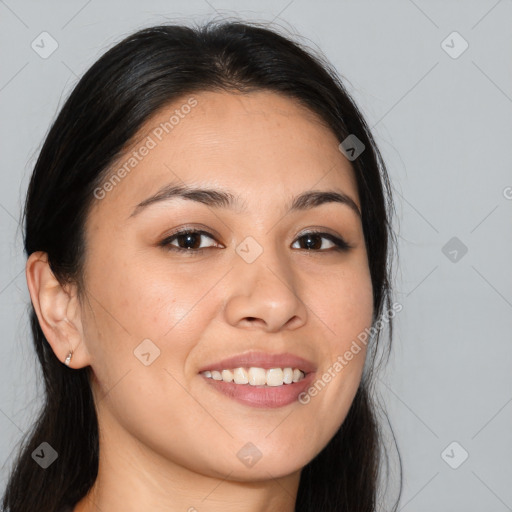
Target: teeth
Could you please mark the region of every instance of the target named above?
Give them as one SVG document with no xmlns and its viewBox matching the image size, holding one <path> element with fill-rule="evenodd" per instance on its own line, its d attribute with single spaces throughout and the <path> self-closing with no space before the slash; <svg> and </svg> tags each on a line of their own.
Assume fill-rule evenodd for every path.
<svg viewBox="0 0 512 512">
<path fill-rule="evenodd" d="M 283 370 L 280 368 L 276 368 L 274 369 L 269 369 L 267 372 L 267 385 L 270 386 L 279 386 L 283 385 Z"/>
<path fill-rule="evenodd" d="M 257 385 L 264 385 L 267 383 L 266 370 L 261 368 L 250 367 L 248 373 L 249 384 L 254 386 Z"/>
<path fill-rule="evenodd" d="M 234 382 L 237 384 L 246 384 L 249 382 L 248 379 L 248 375 L 245 369 L 243 368 L 237 368 L 233 370 L 234 376 Z"/>
<path fill-rule="evenodd" d="M 234 377 L 233 378 L 233 373 L 229 370 L 223 370 L 221 373 L 222 379 L 223 381 L 228 382 L 232 382 Z"/>
<path fill-rule="evenodd" d="M 303 379 L 306 375 L 301 370 L 288 367 L 284 368 L 277 368 L 267 369 L 256 367 L 244 368 L 240 367 L 231 370 L 227 369 L 220 371 L 215 370 L 201 372 L 205 377 L 226 382 L 233 382 L 236 384 L 248 384 L 254 386 L 280 386 L 284 384 L 289 384 L 297 382 Z"/>
</svg>

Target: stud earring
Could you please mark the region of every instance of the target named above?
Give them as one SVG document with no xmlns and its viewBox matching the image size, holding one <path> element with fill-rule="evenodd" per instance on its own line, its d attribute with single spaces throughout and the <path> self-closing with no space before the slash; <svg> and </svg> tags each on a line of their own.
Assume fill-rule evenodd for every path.
<svg viewBox="0 0 512 512">
<path fill-rule="evenodd" d="M 65 360 L 65 363 L 68 367 L 72 357 L 73 351 L 70 351 L 67 356 Z"/>
</svg>

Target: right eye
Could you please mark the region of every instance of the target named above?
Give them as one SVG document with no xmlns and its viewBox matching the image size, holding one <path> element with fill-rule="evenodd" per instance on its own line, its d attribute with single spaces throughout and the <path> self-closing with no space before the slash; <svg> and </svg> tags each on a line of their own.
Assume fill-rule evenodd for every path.
<svg viewBox="0 0 512 512">
<path fill-rule="evenodd" d="M 185 229 L 176 232 L 167 237 L 159 243 L 159 245 L 173 251 L 185 252 L 191 255 L 196 254 L 203 251 L 203 250 L 215 246 L 203 247 L 198 247 L 201 243 L 201 239 L 204 237 L 214 240 L 213 235 L 205 231 L 190 229 Z"/>
</svg>

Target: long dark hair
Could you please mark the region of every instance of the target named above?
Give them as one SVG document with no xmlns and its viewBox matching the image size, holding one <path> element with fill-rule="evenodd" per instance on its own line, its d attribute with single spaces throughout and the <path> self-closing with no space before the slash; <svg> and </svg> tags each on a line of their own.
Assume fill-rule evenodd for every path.
<svg viewBox="0 0 512 512">
<path fill-rule="evenodd" d="M 389 182 L 385 165 L 366 122 L 335 71 L 320 54 L 261 24 L 236 21 L 213 21 L 197 27 L 166 25 L 143 29 L 126 38 L 106 52 L 82 77 L 61 109 L 44 142 L 29 184 L 24 213 L 24 246 L 27 257 L 36 250 L 47 253 L 51 269 L 62 284 L 74 282 L 83 290 L 84 224 L 94 199 L 94 191 L 107 175 L 110 167 L 136 135 L 143 123 L 165 105 L 187 94 L 209 90 L 249 92 L 253 90 L 266 90 L 281 93 L 299 102 L 321 117 L 341 142 L 353 134 L 364 144 L 365 150 L 352 162 L 361 203 L 363 228 L 373 286 L 374 322 L 391 303 L 391 242 L 395 241 L 390 220 L 394 210 Z M 53 512 L 74 505 L 87 494 L 97 477 L 99 450 L 97 418 L 89 381 L 91 367 L 70 369 L 59 361 L 44 336 L 32 306 L 30 315 L 33 339 L 45 382 L 45 401 L 38 419 L 20 447 L 3 499 L 5 512 Z M 296 506 L 299 512 L 373 512 L 376 508 L 383 442 L 372 389 L 378 335 L 369 348 L 373 350 L 370 371 L 365 373 L 345 421 L 328 445 L 302 471 Z M 44 470 L 33 460 L 31 454 L 43 442 L 48 442 L 58 453 L 57 461 Z M 392 337 L 390 320 L 388 355 Z"/>
</svg>

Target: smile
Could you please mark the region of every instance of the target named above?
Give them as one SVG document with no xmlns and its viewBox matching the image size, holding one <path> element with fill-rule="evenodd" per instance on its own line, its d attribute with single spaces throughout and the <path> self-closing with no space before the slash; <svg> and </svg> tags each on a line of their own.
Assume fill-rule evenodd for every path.
<svg viewBox="0 0 512 512">
<path fill-rule="evenodd" d="M 305 373 L 297 368 L 285 367 L 287 368 L 274 368 L 268 369 L 257 367 L 253 367 L 247 368 L 239 367 L 234 369 L 230 369 L 207 371 L 201 372 L 206 378 L 229 383 L 233 382 L 238 385 L 264 386 L 273 387 L 286 385 L 298 382 L 305 378 Z"/>
<path fill-rule="evenodd" d="M 241 368 L 230 370 L 214 371 L 208 370 L 199 373 L 204 382 L 212 388 L 216 394 L 219 393 L 239 403 L 252 407 L 273 409 L 295 403 L 302 405 L 298 398 L 313 382 L 316 372 L 306 373 L 296 368 L 292 370 L 290 367 L 265 369 L 257 367 Z M 291 369 L 292 382 L 289 383 Z"/>
</svg>

